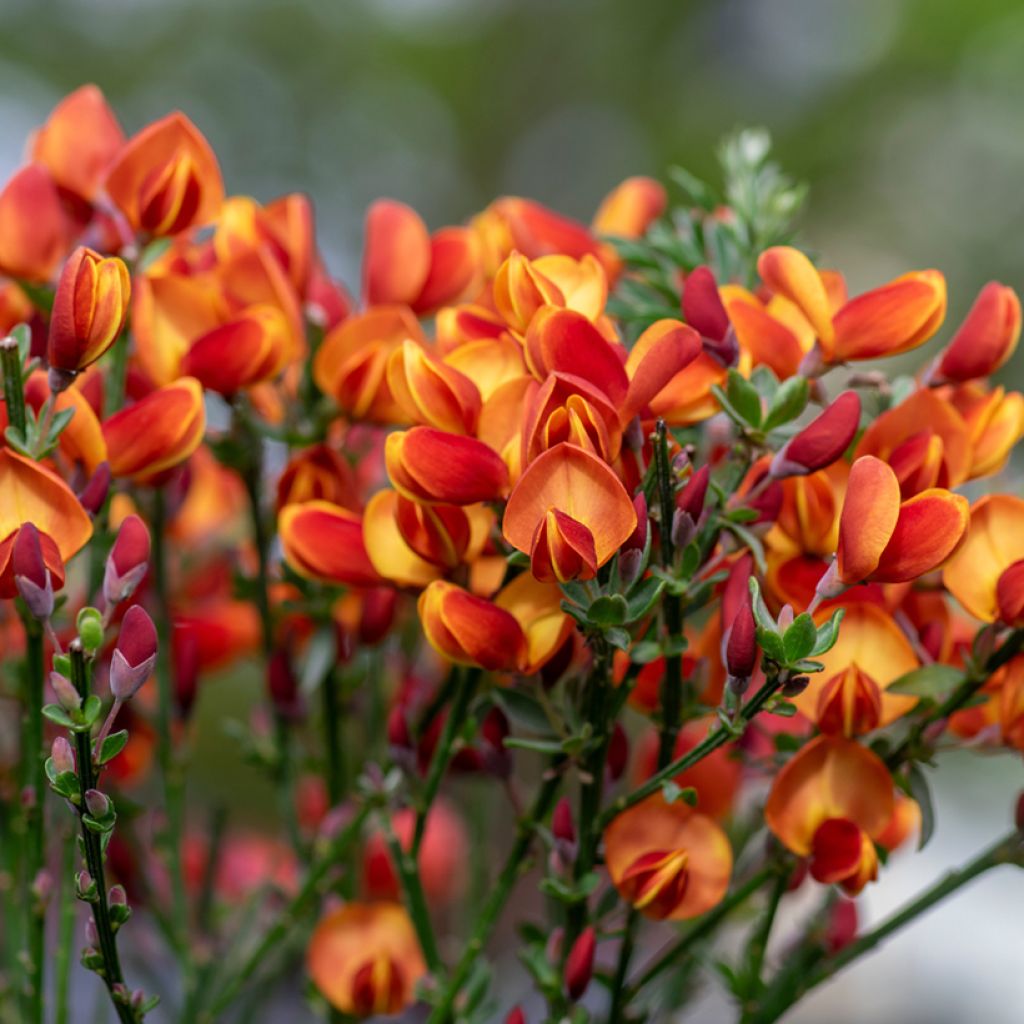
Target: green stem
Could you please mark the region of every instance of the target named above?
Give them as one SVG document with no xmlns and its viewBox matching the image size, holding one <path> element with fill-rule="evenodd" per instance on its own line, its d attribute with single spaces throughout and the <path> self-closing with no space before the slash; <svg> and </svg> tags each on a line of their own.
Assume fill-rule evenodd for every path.
<svg viewBox="0 0 1024 1024">
<path fill-rule="evenodd" d="M 158 488 L 153 493 L 152 518 L 152 574 L 156 607 L 155 621 L 158 637 L 156 676 L 158 695 L 157 712 L 158 754 L 164 788 L 167 822 L 165 838 L 172 895 L 171 912 L 178 954 L 187 973 L 190 967 L 188 910 L 181 847 L 184 836 L 185 777 L 183 764 L 175 748 L 173 730 L 175 684 L 172 657 L 170 583 L 166 544 L 166 506 L 164 492 Z"/>
<path fill-rule="evenodd" d="M 109 367 L 105 382 L 104 393 L 104 416 L 109 417 L 123 408 L 125 399 L 127 374 L 128 354 L 128 332 L 126 329 L 114 343 L 110 351 Z"/>
<path fill-rule="evenodd" d="M 699 942 L 711 935 L 728 915 L 747 900 L 768 881 L 774 876 L 774 868 L 765 867 L 731 892 L 715 907 L 698 920 L 684 935 L 661 951 L 647 966 L 630 987 L 627 999 L 633 998 L 647 987 L 656 977 L 679 961 Z"/>
<path fill-rule="evenodd" d="M 799 984 L 778 998 L 766 1001 L 761 1012 L 751 1017 L 754 1024 L 771 1024 L 805 994 L 872 950 L 890 936 L 928 911 L 938 903 L 971 881 L 993 868 L 1006 863 L 1024 867 L 1024 838 L 1019 831 L 1014 830 L 985 849 L 963 867 L 952 871 L 882 923 L 802 974 Z"/>
<path fill-rule="evenodd" d="M 747 974 L 749 985 L 748 991 L 752 996 L 762 990 L 761 976 L 768 943 L 781 900 L 787 889 L 791 873 L 789 862 L 778 863 L 776 867 L 777 874 L 768 896 L 768 900 L 762 915 L 747 944 L 746 958 Z"/>
<path fill-rule="evenodd" d="M 433 755 L 418 806 L 413 840 L 410 852 L 414 859 L 418 854 L 425 830 L 427 817 L 454 752 L 454 744 L 465 722 L 480 676 L 479 669 L 460 667 L 452 700 L 437 747 Z"/>
<path fill-rule="evenodd" d="M 435 975 L 444 970 L 419 873 L 415 854 L 411 851 L 405 851 L 392 826 L 389 812 L 381 815 L 384 832 L 392 858 L 397 869 L 407 908 L 417 936 L 429 972 Z"/>
<path fill-rule="evenodd" d="M 322 884 L 329 873 L 343 861 L 350 847 L 360 835 L 369 813 L 369 807 L 363 807 L 330 844 L 324 854 L 310 869 L 300 890 L 246 959 L 241 968 L 221 987 L 212 1005 L 197 1018 L 197 1024 L 213 1024 L 262 965 L 287 939 L 292 930 L 316 901 Z"/>
<path fill-rule="evenodd" d="M 545 820 L 552 811 L 563 778 L 561 768 L 565 759 L 559 758 L 552 763 L 528 811 L 519 821 L 515 840 L 491 891 L 481 909 L 461 957 L 450 974 L 442 994 L 429 1018 L 428 1024 L 446 1024 L 453 1018 L 453 1007 L 495 927 L 516 883 L 531 867 L 528 856 L 537 824 Z"/>
<path fill-rule="evenodd" d="M 727 728 L 722 725 L 710 732 L 704 740 L 685 754 L 668 763 L 634 791 L 619 798 L 598 818 L 597 826 L 601 831 L 619 814 L 657 792 L 665 782 L 701 761 L 715 750 L 738 737 L 746 726 L 775 694 L 781 685 L 781 677 L 771 676 L 741 709 L 735 728 Z"/>
<path fill-rule="evenodd" d="M 73 832 L 65 837 L 62 849 L 60 887 L 60 910 L 56 956 L 54 964 L 55 986 L 55 1024 L 68 1024 L 69 1014 L 69 993 L 71 958 L 77 917 L 77 898 L 73 883 L 76 844 Z"/>
<path fill-rule="evenodd" d="M 121 1024 L 133 1024 L 136 1014 L 116 995 L 115 986 L 124 986 L 124 977 L 119 958 L 115 934 L 109 911 L 102 841 L 99 835 L 84 824 L 85 794 L 96 787 L 98 779 L 92 757 L 91 740 L 87 732 L 75 732 L 77 766 L 80 790 L 80 802 L 78 808 L 81 824 L 81 836 L 87 869 L 96 885 L 97 896 L 91 907 L 104 964 L 102 976 Z M 84 702 L 89 693 L 89 671 L 81 643 L 76 639 L 69 647 L 73 682 Z"/>
<path fill-rule="evenodd" d="M 16 340 L 12 336 L 0 340 L 0 368 L 2 366 L 4 397 L 9 425 L 24 439 L 26 434 L 27 418 L 22 374 L 23 370 L 21 357 Z"/>
<path fill-rule="evenodd" d="M 25 786 L 34 795 L 27 813 L 28 834 L 25 867 L 25 880 L 31 888 L 45 865 L 45 843 L 44 839 L 46 782 L 44 764 L 42 713 L 45 669 L 42 631 L 39 623 L 27 613 L 22 618 L 26 636 L 24 748 Z M 46 907 L 42 898 L 32 896 L 25 901 L 27 916 L 27 947 L 26 978 L 28 1021 L 42 1023 L 43 1016 Z"/>
<path fill-rule="evenodd" d="M 635 946 L 636 932 L 639 922 L 639 915 L 635 907 L 629 907 L 611 990 L 611 1000 L 608 1018 L 609 1024 L 622 1020 L 627 996 L 627 980 L 630 963 Z"/>
<path fill-rule="evenodd" d="M 326 754 L 326 778 L 328 794 L 331 808 L 337 806 L 343 798 L 346 786 L 345 767 L 340 734 L 342 718 L 338 692 L 340 683 L 333 669 L 326 673 L 322 682 L 322 724 Z"/>
</svg>

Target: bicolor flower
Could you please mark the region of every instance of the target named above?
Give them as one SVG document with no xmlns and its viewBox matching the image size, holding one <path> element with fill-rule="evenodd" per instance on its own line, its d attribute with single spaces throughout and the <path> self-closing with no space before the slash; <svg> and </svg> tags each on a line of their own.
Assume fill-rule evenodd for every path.
<svg viewBox="0 0 1024 1024">
<path fill-rule="evenodd" d="M 805 475 L 827 467 L 842 457 L 856 435 L 860 423 L 861 403 L 855 391 L 846 391 L 841 394 L 821 413 L 810 423 L 785 443 L 772 460 L 770 471 L 774 478 Z"/>
<path fill-rule="evenodd" d="M 1019 341 L 1021 326 L 1021 309 L 1019 297 L 1012 288 L 993 281 L 983 287 L 959 329 L 939 357 L 929 376 L 931 383 L 964 382 L 989 376 L 1002 366 L 1012 355 Z"/>
<path fill-rule="evenodd" d="M 348 460 L 328 444 L 321 443 L 298 452 L 292 456 L 278 480 L 276 491 L 276 504 L 279 511 L 286 505 L 318 500 L 326 501 L 334 505 L 357 510 L 360 506 L 358 487 L 354 472 Z"/>
<path fill-rule="evenodd" d="M 63 208 L 57 188 L 46 169 L 38 163 L 32 163 L 15 173 L 0 193 L 0 272 L 15 278 L 36 282 L 49 282 L 65 254 L 71 239 L 71 228 Z"/>
<path fill-rule="evenodd" d="M 387 381 L 390 392 L 403 411 L 403 419 L 458 434 L 474 434 L 481 406 L 481 396 L 473 381 L 414 341 L 407 339 L 391 353 L 387 363 Z"/>
<path fill-rule="evenodd" d="M 360 586 L 374 586 L 382 581 L 373 567 L 364 544 L 362 515 L 322 500 L 288 504 L 279 511 L 278 528 L 286 563 L 301 576 L 327 583 Z"/>
<path fill-rule="evenodd" d="M 20 596 L 34 617 L 41 620 L 49 619 L 55 603 L 54 592 L 62 588 L 65 580 L 65 567 L 56 543 L 49 535 L 41 532 L 29 521 L 0 542 L 0 597 L 11 598 Z"/>
<path fill-rule="evenodd" d="M 538 579 L 564 581 L 574 578 L 591 579 L 630 536 L 637 525 L 636 510 L 628 494 L 616 475 L 603 461 L 583 449 L 563 442 L 545 452 L 527 468 L 508 499 L 503 522 L 503 536 L 515 548 L 530 555 L 533 573 Z"/>
<path fill-rule="evenodd" d="M 849 739 L 822 735 L 801 748 L 776 775 L 765 808 L 765 819 L 771 832 L 793 853 L 808 858 L 812 877 L 825 884 L 839 883 L 850 893 L 859 892 L 867 882 L 877 877 L 878 863 L 873 840 L 884 832 L 893 814 L 893 783 L 886 766 L 872 751 Z"/>
<path fill-rule="evenodd" d="M 683 801 L 668 803 L 659 793 L 619 814 L 604 832 L 605 861 L 610 877 L 621 897 L 646 916 L 656 920 L 683 920 L 698 916 L 718 904 L 726 893 L 732 870 L 732 851 L 726 834 L 710 817 L 695 810 Z"/>
<path fill-rule="evenodd" d="M 175 112 L 146 126 L 126 143 L 107 176 L 106 192 L 137 233 L 156 236 L 175 235 L 192 227 L 210 224 L 219 213 L 224 195 L 221 173 L 216 157 L 205 138 L 184 114 Z"/>
<path fill-rule="evenodd" d="M 971 615 L 985 622 L 1000 622 L 1014 626 L 1024 625 L 1024 500 L 1008 494 L 995 494 L 982 497 L 971 507 L 969 528 L 965 540 L 943 569 L 943 583 L 949 591 Z"/>
</svg>

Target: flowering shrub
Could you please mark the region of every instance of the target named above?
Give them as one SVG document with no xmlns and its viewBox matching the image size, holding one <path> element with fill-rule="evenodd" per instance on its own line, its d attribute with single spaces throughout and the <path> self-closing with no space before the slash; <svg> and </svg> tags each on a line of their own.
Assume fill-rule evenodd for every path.
<svg viewBox="0 0 1024 1024">
<path fill-rule="evenodd" d="M 949 745 L 1024 747 L 1024 499 L 990 492 L 969 505 L 963 485 L 998 474 L 1024 431 L 1024 397 L 988 382 L 1018 344 L 1021 304 L 1008 286 L 986 284 L 963 323 L 948 328 L 943 274 L 919 269 L 852 296 L 839 272 L 819 268 L 789 237 L 803 193 L 769 160 L 762 135 L 742 132 L 722 147 L 723 191 L 677 170 L 675 195 L 646 177 L 622 182 L 584 226 L 525 198 L 501 197 L 463 225 L 430 230 L 409 206 L 381 199 L 367 213 L 360 295 L 354 299 L 323 267 L 308 199 L 226 197 L 215 153 L 188 117 L 176 112 L 127 139 L 97 88 L 67 96 L 30 142 L 28 160 L 0 192 L 0 325 L 5 417 L 0 463 L 0 613 L 4 670 L 2 796 L 4 1020 L 67 1022 L 72 949 L 106 988 L 118 1021 L 183 1020 L 255 1019 L 252 996 L 303 953 L 311 1000 L 336 1020 L 402 1012 L 419 1003 L 430 1022 L 662 1019 L 693 995 L 709 953 L 744 1022 L 773 1022 L 804 994 L 970 879 L 1002 863 L 1024 864 L 1022 821 L 873 930 L 859 930 L 854 899 L 896 853 L 929 842 L 934 754 Z M 253 721 L 229 723 L 246 771 L 266 773 L 280 795 L 273 829 L 253 832 L 185 792 L 195 703 L 214 674 L 235 666 L 264 698 Z M 767 951 L 789 892 L 813 889 L 815 906 L 777 958 Z M 529 981 L 514 992 L 491 983 L 505 922 Z M 855 365 L 916 350 L 942 337 L 921 374 L 895 377 Z M 141 949 L 162 959 L 140 990 Z M 742 923 L 740 941 L 714 943 Z"/>
</svg>

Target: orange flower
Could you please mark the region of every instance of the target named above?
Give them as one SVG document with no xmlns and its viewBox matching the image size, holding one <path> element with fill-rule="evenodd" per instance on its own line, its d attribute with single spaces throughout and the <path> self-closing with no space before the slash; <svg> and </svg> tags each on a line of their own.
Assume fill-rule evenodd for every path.
<svg viewBox="0 0 1024 1024">
<path fill-rule="evenodd" d="M 965 534 L 968 522 L 968 504 L 965 498 L 942 489 L 926 490 L 901 503 L 899 482 L 893 468 L 869 454 L 857 459 L 852 468 L 840 518 L 836 570 L 839 580 L 847 585 L 868 581 L 891 583 L 910 581 L 938 567 L 950 556 Z"/>
<path fill-rule="evenodd" d="M 659 182 L 649 177 L 637 176 L 626 179 L 604 198 L 593 218 L 592 225 L 594 233 L 625 238 L 636 238 L 642 236 L 650 224 L 664 212 L 667 201 L 665 187 Z"/>
<path fill-rule="evenodd" d="M 954 407 L 934 392 L 926 389 L 916 391 L 902 403 L 879 416 L 865 431 L 856 448 L 855 457 L 873 455 L 888 463 L 895 470 L 904 499 L 932 487 L 950 488 L 961 484 L 969 475 L 972 457 L 972 446 L 968 426 Z"/>
<path fill-rule="evenodd" d="M 31 142 L 31 159 L 46 167 L 57 186 L 90 203 L 100 190 L 108 170 L 124 143 L 124 134 L 98 86 L 88 84 L 72 92 L 59 102 Z"/>
<path fill-rule="evenodd" d="M 1012 449 L 1024 435 L 1024 395 L 1018 392 L 1006 392 L 1002 386 L 989 390 L 979 382 L 973 381 L 944 390 L 947 398 L 962 416 L 969 434 L 972 447 L 968 478 L 973 479 L 997 473 L 1004 467 Z"/>
<path fill-rule="evenodd" d="M 684 802 L 667 803 L 659 793 L 619 814 L 604 832 L 605 860 L 611 880 L 622 897 L 646 916 L 656 920 L 683 920 L 698 916 L 718 904 L 726 893 L 732 869 L 732 852 L 726 835 L 713 819 L 696 811 Z"/>
<path fill-rule="evenodd" d="M 481 397 L 477 388 L 469 378 L 427 351 L 423 346 L 407 339 L 391 353 L 387 363 L 387 382 L 391 393 L 404 412 L 403 418 L 453 433 L 462 434 L 474 434 L 481 406 Z"/>
<path fill-rule="evenodd" d="M 527 675 L 538 672 L 560 649 L 573 630 L 573 619 L 561 609 L 562 592 L 557 585 L 537 580 L 532 574 L 523 572 L 502 588 L 493 599 L 496 606 L 510 613 L 520 625 L 526 639 L 526 656 L 518 670 Z"/>
<path fill-rule="evenodd" d="M 536 264 L 515 250 L 500 266 L 494 280 L 493 290 L 495 307 L 507 324 L 518 334 L 524 334 L 537 312 L 547 306 L 565 308 L 565 297 L 557 284 L 542 272 Z"/>
<path fill-rule="evenodd" d="M 937 361 L 931 380 L 935 382 L 963 382 L 985 377 L 993 373 L 1007 361 L 1013 353 L 1019 340 L 1021 327 L 1021 311 L 1020 300 L 1012 288 L 993 281 L 985 285 L 977 297 L 963 323 Z"/>
<path fill-rule="evenodd" d="M 367 305 L 405 304 L 421 315 L 458 300 L 470 292 L 479 278 L 479 261 L 476 239 L 472 231 L 461 227 L 444 228 L 431 236 L 419 215 L 404 203 L 382 198 L 373 203 L 367 212 L 363 272 L 363 291 Z"/>
<path fill-rule="evenodd" d="M 40 164 L 30 164 L 16 173 L 0 193 L 0 271 L 13 277 L 42 283 L 50 279 L 64 255 L 70 240 L 70 226 L 64 212 L 56 186 L 46 170 Z"/>
<path fill-rule="evenodd" d="M 861 405 L 857 392 L 847 391 L 839 395 L 825 410 L 787 442 L 772 460 L 770 471 L 775 478 L 807 474 L 824 468 L 839 460 L 855 436 L 860 423 Z"/>
<path fill-rule="evenodd" d="M 429 427 L 418 426 L 406 431 L 393 433 L 388 436 L 385 446 L 385 460 L 388 474 L 396 489 L 409 498 L 426 503 L 464 505 L 499 499 L 508 488 L 508 470 L 500 456 L 484 443 L 473 438 L 448 433 Z"/>
<path fill-rule="evenodd" d="M 893 783 L 886 766 L 873 752 L 849 739 L 822 735 L 804 746 L 780 771 L 774 780 L 765 808 L 766 825 L 789 850 L 810 860 L 811 875 L 825 884 L 838 883 L 854 894 L 877 875 L 877 858 L 872 841 L 886 829 L 893 812 Z"/>
<path fill-rule="evenodd" d="M 573 578 L 591 579 L 634 531 L 637 521 L 636 510 L 623 485 L 607 465 L 588 451 L 563 442 L 545 452 L 528 467 L 508 499 L 503 524 L 503 536 L 514 548 L 530 554 L 533 573 L 539 579 L 564 581 Z"/>
<path fill-rule="evenodd" d="M 424 633 L 431 645 L 442 655 L 457 664 L 474 665 L 492 671 L 514 671 L 525 661 L 526 643 L 522 628 L 510 612 L 449 582 L 436 580 L 426 587 L 418 600 L 418 610 Z"/>
<path fill-rule="evenodd" d="M 416 983 L 426 974 L 426 966 L 407 912 L 400 904 L 389 902 L 364 903 L 350 902 L 321 918 L 311 937 L 307 952 L 307 967 L 315 985 L 330 1004 L 343 1013 L 364 1017 L 395 1014 L 414 1003 Z"/>
<path fill-rule="evenodd" d="M 205 413 L 201 383 L 194 378 L 184 377 L 174 383 L 152 392 L 134 404 L 114 414 L 103 423 L 103 433 L 106 441 L 111 472 L 116 477 L 128 477 L 139 483 L 156 483 L 163 473 L 187 459 L 201 443 L 205 428 Z"/>
<path fill-rule="evenodd" d="M 0 539 L 6 539 L 24 523 L 33 523 L 40 533 L 48 535 L 55 544 L 65 563 L 86 544 L 93 532 L 91 520 L 73 493 L 60 477 L 37 463 L 5 448 L 0 448 L 0 492 L 3 496 L 0 506 Z"/>
<path fill-rule="evenodd" d="M 215 156 L 207 141 L 192 122 L 182 113 L 174 112 L 142 129 L 125 144 L 107 178 L 106 189 L 112 201 L 124 214 L 132 228 L 139 233 L 158 236 L 174 235 L 193 227 L 211 223 L 219 213 L 224 195 L 220 169 Z"/>
<path fill-rule="evenodd" d="M 404 413 L 390 392 L 386 378 L 387 358 L 407 339 L 423 343 L 424 339 L 418 321 L 406 308 L 399 306 L 381 306 L 345 320 L 326 335 L 313 360 L 313 377 L 319 388 L 334 399 L 342 410 L 353 418 L 391 424 L 402 422 Z"/>
<path fill-rule="evenodd" d="M 326 444 L 318 444 L 299 452 L 292 456 L 278 480 L 276 492 L 277 511 L 290 504 L 319 500 L 356 511 L 361 507 L 355 474 L 348 461 L 333 448 Z"/>
<path fill-rule="evenodd" d="M 368 557 L 374 568 L 381 576 L 399 586 L 422 588 L 442 574 L 442 566 L 419 555 L 406 540 L 399 526 L 397 516 L 399 503 L 404 499 L 394 490 L 382 490 L 373 496 L 368 503 L 363 518 L 363 538 Z"/>
<path fill-rule="evenodd" d="M 859 603 L 847 606 L 837 642 L 831 650 L 818 657 L 825 669 L 813 676 L 804 691 L 792 699 L 801 712 L 817 723 L 822 732 L 850 737 L 887 725 L 914 707 L 916 697 L 886 693 L 885 688 L 900 676 L 918 667 L 919 661 L 904 633 L 884 610 L 873 604 Z"/>
<path fill-rule="evenodd" d="M 939 327 L 945 314 L 946 302 L 945 280 L 938 271 L 932 270 L 908 273 L 887 284 L 845 302 L 835 311 L 826 280 L 803 253 L 793 248 L 782 246 L 765 250 L 758 259 L 758 270 L 765 285 L 797 307 L 814 330 L 822 359 L 826 363 L 870 359 L 899 354 L 923 344 Z"/>
<path fill-rule="evenodd" d="M 966 610 L 980 620 L 988 622 L 1000 621 L 1015 626 L 1024 624 L 1024 500 L 1008 494 L 995 494 L 982 497 L 971 507 L 970 523 L 965 540 L 943 569 L 943 583 Z"/>
<path fill-rule="evenodd" d="M 53 396 L 55 412 L 59 413 L 69 409 L 75 412 L 59 435 L 58 449 L 72 465 L 81 464 L 85 472 L 91 475 L 107 458 L 107 449 L 98 417 L 84 394 L 76 387 L 71 387 Z M 27 404 L 39 414 L 44 404 L 51 396 L 46 371 L 39 370 L 32 373 L 25 384 L 25 395 Z M 0 410 L 0 422 L 5 421 L 6 413 Z"/>
<path fill-rule="evenodd" d="M 130 292 L 130 280 L 127 268 L 122 260 L 116 257 L 105 258 L 87 247 L 77 247 L 65 263 L 56 289 L 48 336 L 47 359 L 49 366 L 72 376 L 100 358 L 118 338 L 127 317 Z"/>
<path fill-rule="evenodd" d="M 287 505 L 280 510 L 278 528 L 286 561 L 299 575 L 327 583 L 369 586 L 382 582 L 369 559 L 363 539 L 362 519 L 359 514 L 320 499 Z"/>
</svg>

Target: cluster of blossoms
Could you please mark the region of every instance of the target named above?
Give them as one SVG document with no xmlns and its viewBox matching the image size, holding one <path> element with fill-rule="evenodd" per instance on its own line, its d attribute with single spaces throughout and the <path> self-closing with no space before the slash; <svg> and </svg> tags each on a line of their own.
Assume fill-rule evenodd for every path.
<svg viewBox="0 0 1024 1024">
<path fill-rule="evenodd" d="M 839 272 L 819 269 L 788 237 L 800 192 L 768 161 L 761 136 L 743 133 L 724 149 L 724 195 L 680 171 L 685 203 L 647 177 L 623 181 L 584 226 L 525 198 L 502 197 L 464 224 L 431 231 L 408 205 L 381 199 L 368 210 L 358 300 L 325 271 L 308 199 L 226 197 L 214 151 L 184 114 L 171 114 L 127 139 L 98 89 L 87 86 L 65 98 L 31 140 L 27 162 L 0 191 L 0 328 L 4 394 L 0 481 L 0 630 L 10 674 L 0 716 L 24 722 L 14 751 L 0 746 L 0 793 L 6 885 L 1 995 L 27 1024 L 67 1020 L 76 899 L 89 905 L 82 962 L 102 978 L 121 1022 L 140 1022 L 156 1001 L 127 985 L 116 938 L 134 903 L 168 956 L 154 983 L 182 1022 L 221 1020 L 301 934 L 309 977 L 331 1018 L 397 1013 L 421 1003 L 432 1021 L 654 1019 L 692 992 L 700 954 L 745 903 L 759 908 L 740 951 L 721 952 L 720 973 L 747 1022 L 773 1021 L 804 993 L 956 887 L 946 880 L 893 920 L 860 935 L 854 900 L 896 849 L 932 834 L 929 771 L 945 746 L 1024 749 L 1024 498 L 961 490 L 1002 470 L 1024 432 L 1024 396 L 989 382 L 1017 346 L 1022 310 L 1012 288 L 986 284 L 961 324 L 945 329 L 946 284 L 938 270 L 913 271 L 853 297 Z M 278 788 L 275 834 L 251 833 L 216 808 L 208 827 L 189 807 L 185 783 L 197 696 L 225 669 L 256 680 L 252 719 L 228 723 L 240 755 Z M 492 989 L 485 955 L 537 850 L 540 893 L 519 914 L 524 984 Z M 788 891 L 818 887 L 818 907 L 776 959 L 767 946 Z M 912 351 L 942 332 L 944 345 L 915 379 L 855 366 Z M 1024 864 L 1019 822 L 957 875 L 957 885 L 1000 863 Z M 81 842 L 70 836 L 50 790 L 74 811 Z M 60 922 L 55 954 L 46 941 L 51 907 Z M 502 829 L 495 805 L 505 801 L 516 825 Z"/>
</svg>

